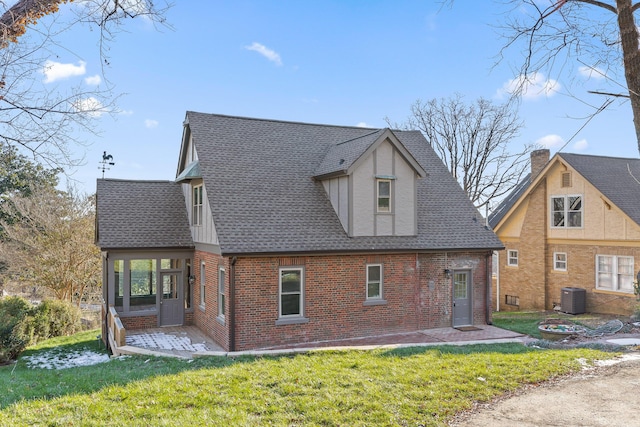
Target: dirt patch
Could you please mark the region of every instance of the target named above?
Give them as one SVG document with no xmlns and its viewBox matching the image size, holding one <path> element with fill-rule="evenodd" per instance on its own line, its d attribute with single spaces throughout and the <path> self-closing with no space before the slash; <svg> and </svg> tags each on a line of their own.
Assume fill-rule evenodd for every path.
<svg viewBox="0 0 640 427">
<path fill-rule="evenodd" d="M 637 402 L 633 399 L 640 385 L 640 353 L 634 352 L 617 359 L 617 363 L 586 368 L 578 373 L 556 379 L 539 384 L 526 386 L 489 403 L 477 404 L 473 410 L 460 414 L 451 422 L 450 426 L 464 427 L 479 426 L 511 427 L 515 425 L 522 427 L 545 426 L 626 427 L 638 424 L 638 415 Z"/>
</svg>

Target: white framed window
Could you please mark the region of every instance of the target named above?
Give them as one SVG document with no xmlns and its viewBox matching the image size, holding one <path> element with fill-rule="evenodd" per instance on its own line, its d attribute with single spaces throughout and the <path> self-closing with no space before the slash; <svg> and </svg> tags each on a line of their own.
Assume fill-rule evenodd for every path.
<svg viewBox="0 0 640 427">
<path fill-rule="evenodd" d="M 303 317 L 303 313 L 304 303 L 303 299 L 304 291 L 304 279 L 303 268 L 299 267 L 287 267 L 279 269 L 279 318 L 286 318 Z"/>
<path fill-rule="evenodd" d="M 225 305 L 226 301 L 225 286 L 225 280 L 226 278 L 225 273 L 225 269 L 222 267 L 220 267 L 218 277 L 218 317 L 223 318 L 225 317 Z"/>
<path fill-rule="evenodd" d="M 510 266 L 518 266 L 519 262 L 519 255 L 518 250 L 508 250 L 507 253 L 507 265 Z"/>
<path fill-rule="evenodd" d="M 377 179 L 377 212 L 391 212 L 391 180 L 387 179 Z"/>
<path fill-rule="evenodd" d="M 200 270 L 200 302 L 199 304 L 201 308 L 204 308 L 206 299 L 205 298 L 205 290 L 206 276 L 206 272 L 205 263 L 201 261 Z"/>
<path fill-rule="evenodd" d="M 366 269 L 366 300 L 381 300 L 383 297 L 383 273 L 381 264 L 367 264 Z"/>
<path fill-rule="evenodd" d="M 559 271 L 567 271 L 567 254 L 562 252 L 554 252 L 553 256 L 554 258 L 554 270 Z"/>
<path fill-rule="evenodd" d="M 596 255 L 596 288 L 599 289 L 616 291 L 629 293 L 633 293 L 634 269 L 634 258 L 626 256 Z"/>
<path fill-rule="evenodd" d="M 193 187 L 193 195 L 192 218 L 192 225 L 202 225 L 203 207 L 203 185 L 198 185 Z"/>
<path fill-rule="evenodd" d="M 583 197 L 580 195 L 568 195 L 566 196 L 553 196 L 551 199 L 551 226 L 554 228 L 581 228 L 583 225 Z"/>
</svg>

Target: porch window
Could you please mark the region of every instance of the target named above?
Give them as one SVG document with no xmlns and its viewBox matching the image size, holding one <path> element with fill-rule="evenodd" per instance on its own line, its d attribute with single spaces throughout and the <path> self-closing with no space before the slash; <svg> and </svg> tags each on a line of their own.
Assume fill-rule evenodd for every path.
<svg viewBox="0 0 640 427">
<path fill-rule="evenodd" d="M 382 281 L 382 264 L 367 264 L 366 285 L 366 300 L 377 300 L 382 299 L 383 282 Z"/>
<path fill-rule="evenodd" d="M 193 195 L 192 218 L 192 225 L 202 225 L 203 207 L 203 185 L 198 185 L 193 187 Z"/>
<path fill-rule="evenodd" d="M 123 307 L 124 293 L 124 260 L 114 260 L 115 286 L 115 307 Z"/>
<path fill-rule="evenodd" d="M 218 317 L 223 318 L 225 317 L 225 269 L 221 267 L 219 270 L 218 285 Z"/>
<path fill-rule="evenodd" d="M 156 303 L 157 288 L 156 277 L 156 259 L 140 259 L 138 260 L 130 260 L 129 271 L 130 295 L 130 310 L 142 309 L 151 306 L 155 307 Z"/>
<path fill-rule="evenodd" d="M 596 288 L 599 289 L 616 291 L 628 293 L 633 293 L 634 257 L 622 256 L 596 255 Z"/>
<path fill-rule="evenodd" d="M 391 180 L 385 179 L 377 179 L 377 212 L 391 212 Z"/>
<path fill-rule="evenodd" d="M 518 250 L 508 250 L 507 265 L 510 266 L 518 266 L 519 262 Z"/>
<path fill-rule="evenodd" d="M 279 285 L 280 292 L 279 317 L 281 318 L 292 317 L 303 317 L 303 268 L 281 268 L 280 271 L 280 287 Z"/>
<path fill-rule="evenodd" d="M 567 254 L 565 253 L 559 252 L 555 252 L 554 255 L 554 270 L 559 271 L 567 271 Z"/>
<path fill-rule="evenodd" d="M 551 207 L 552 211 L 551 214 L 552 222 L 551 226 L 555 228 L 581 228 L 583 225 L 583 210 L 582 195 L 569 195 L 567 196 L 556 196 L 552 197 Z"/>
</svg>

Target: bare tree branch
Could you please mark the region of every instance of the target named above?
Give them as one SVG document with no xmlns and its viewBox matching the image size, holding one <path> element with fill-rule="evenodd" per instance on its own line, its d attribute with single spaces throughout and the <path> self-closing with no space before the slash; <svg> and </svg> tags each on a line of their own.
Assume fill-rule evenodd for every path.
<svg viewBox="0 0 640 427">
<path fill-rule="evenodd" d="M 530 152 L 535 148 L 533 145 L 525 146 L 514 152 L 510 151 L 510 143 L 517 136 L 522 125 L 513 103 L 509 102 L 498 106 L 482 97 L 471 104 L 466 104 L 460 94 L 448 99 L 435 99 L 425 102 L 418 100 L 411 107 L 411 115 L 403 125 L 393 125 L 386 119 L 391 126 L 407 129 L 419 129 L 452 174 L 466 192 L 478 209 L 507 194 L 518 184 L 527 170 Z"/>
</svg>

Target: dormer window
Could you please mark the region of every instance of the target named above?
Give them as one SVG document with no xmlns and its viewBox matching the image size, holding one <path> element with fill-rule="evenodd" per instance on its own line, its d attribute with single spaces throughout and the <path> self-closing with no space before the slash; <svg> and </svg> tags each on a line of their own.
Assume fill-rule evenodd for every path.
<svg viewBox="0 0 640 427">
<path fill-rule="evenodd" d="M 387 179 L 377 179 L 377 212 L 391 212 L 391 180 Z"/>
<path fill-rule="evenodd" d="M 193 198 L 192 221 L 192 225 L 199 226 L 197 225 L 202 225 L 203 207 L 203 185 L 198 185 L 193 187 Z"/>
</svg>

